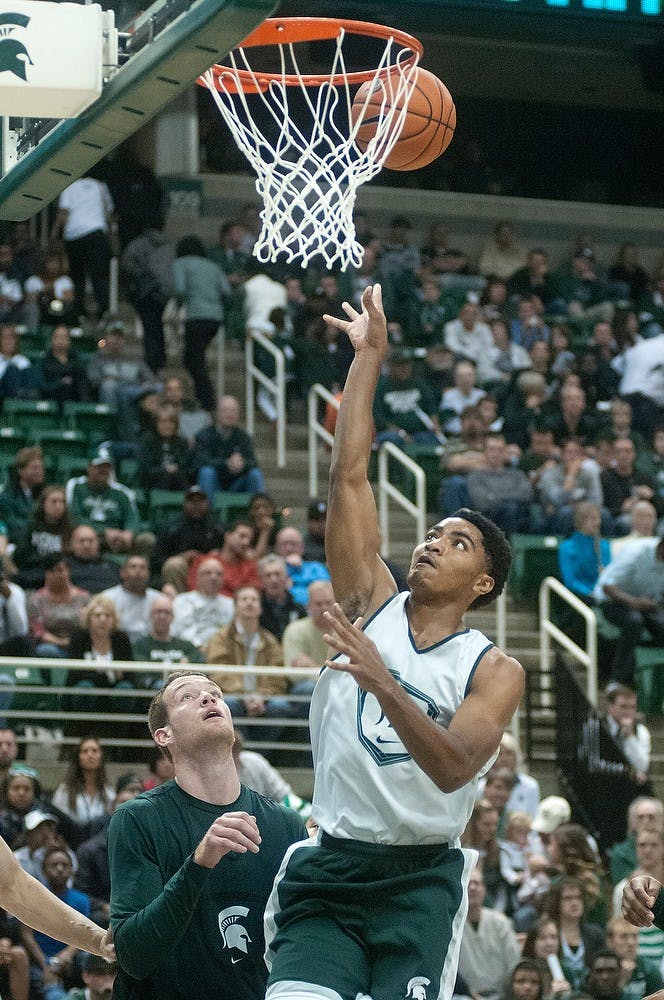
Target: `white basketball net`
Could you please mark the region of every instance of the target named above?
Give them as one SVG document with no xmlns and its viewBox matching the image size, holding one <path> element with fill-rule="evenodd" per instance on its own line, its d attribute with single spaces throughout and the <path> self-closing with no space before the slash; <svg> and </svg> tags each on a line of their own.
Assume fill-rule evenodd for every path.
<svg viewBox="0 0 664 1000">
<path fill-rule="evenodd" d="M 337 264 L 343 272 L 350 266 L 360 267 L 364 249 L 356 238 L 353 215 L 358 187 L 377 175 L 400 135 L 417 72 L 417 56 L 408 48 L 399 47 L 393 38 L 389 38 L 367 94 L 380 93 L 381 106 L 375 134 L 363 153 L 354 140 L 367 112 L 369 95 L 353 124 L 350 110 L 353 103 L 342 46 L 346 31 L 341 27 L 328 80 L 313 88 L 304 83 L 293 43 L 279 44 L 281 76 L 297 76 L 300 86 L 289 86 L 280 80 L 271 81 L 267 90 L 258 94 L 278 130 L 277 143 L 271 143 L 260 130 L 253 118 L 240 82 L 227 91 L 223 79 L 233 80 L 238 66 L 250 73 L 258 88 L 259 73 L 248 64 L 249 48 L 240 48 L 229 54 L 229 68 L 216 78 L 211 70 L 202 76 L 237 144 L 257 174 L 256 188 L 263 201 L 262 227 L 252 254 L 261 261 L 300 261 L 302 268 L 314 257 L 322 257 L 328 269 Z M 288 99 L 289 89 L 304 93 L 309 124 L 295 124 L 289 113 Z M 332 80 L 341 76 L 345 81 L 340 85 Z M 371 117 L 375 116 L 375 97 Z"/>
</svg>

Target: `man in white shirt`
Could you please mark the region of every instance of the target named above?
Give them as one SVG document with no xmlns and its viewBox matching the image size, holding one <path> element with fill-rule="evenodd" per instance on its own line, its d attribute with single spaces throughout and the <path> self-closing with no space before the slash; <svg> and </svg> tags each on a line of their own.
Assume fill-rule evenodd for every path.
<svg viewBox="0 0 664 1000">
<path fill-rule="evenodd" d="M 70 273 L 75 288 L 78 313 L 83 314 L 86 276 L 90 277 L 96 302 L 100 314 L 107 312 L 109 304 L 109 269 L 111 250 L 109 235 L 110 220 L 115 208 L 110 193 L 105 184 L 89 176 L 76 180 L 63 191 L 58 200 L 58 209 L 51 232 L 51 242 L 63 238 L 68 256 Z"/>
<path fill-rule="evenodd" d="M 147 561 L 143 556 L 130 555 L 121 567 L 120 574 L 121 584 L 101 592 L 113 601 L 118 615 L 120 628 L 126 632 L 132 643 L 140 638 L 148 635 L 150 628 L 150 609 L 155 598 L 160 596 L 159 591 L 148 586 L 149 578 L 149 569 Z"/>
<path fill-rule="evenodd" d="M 456 319 L 447 322 L 444 327 L 444 343 L 457 357 L 472 360 L 478 367 L 478 379 L 481 383 L 484 379 L 483 366 L 488 366 L 493 355 L 494 340 L 490 327 L 482 321 L 478 304 L 472 301 L 466 301 L 462 306 Z"/>
<path fill-rule="evenodd" d="M 219 593 L 223 583 L 223 568 L 219 560 L 215 558 L 203 559 L 197 568 L 196 581 L 196 589 L 179 594 L 174 598 L 173 605 L 174 618 L 171 630 L 171 635 L 191 642 L 204 653 L 210 637 L 222 627 L 231 623 L 234 617 L 234 603 L 232 599 Z"/>
<path fill-rule="evenodd" d="M 611 687 L 607 693 L 607 711 L 605 723 L 611 736 L 633 768 L 635 780 L 641 785 L 647 781 L 650 764 L 651 744 L 651 734 L 645 725 L 636 721 L 637 709 L 637 697 L 634 691 L 624 685 L 618 684 Z"/>
<path fill-rule="evenodd" d="M 520 957 L 520 947 L 510 920 L 503 914 L 483 906 L 486 892 L 481 869 L 475 868 L 471 873 L 468 885 L 468 915 L 461 942 L 459 961 L 459 972 L 469 987 L 472 996 L 480 996 L 488 1000 L 502 1000 L 507 994 L 510 974 Z"/>
</svg>

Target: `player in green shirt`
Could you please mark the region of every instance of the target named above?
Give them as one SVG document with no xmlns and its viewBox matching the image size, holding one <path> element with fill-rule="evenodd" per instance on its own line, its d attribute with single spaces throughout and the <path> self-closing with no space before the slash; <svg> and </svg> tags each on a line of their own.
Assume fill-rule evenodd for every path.
<svg viewBox="0 0 664 1000">
<path fill-rule="evenodd" d="M 108 844 L 111 885 L 111 922 L 120 969 L 114 988 L 115 1000 L 191 1000 L 263 1000 L 267 975 L 264 962 L 263 913 L 275 877 L 288 846 L 307 837 L 301 817 L 240 784 L 232 757 L 233 723 L 219 687 L 202 674 L 184 670 L 171 675 L 164 688 L 155 695 L 147 718 L 154 741 L 173 762 L 176 777 L 115 810 L 109 829 Z"/>
</svg>

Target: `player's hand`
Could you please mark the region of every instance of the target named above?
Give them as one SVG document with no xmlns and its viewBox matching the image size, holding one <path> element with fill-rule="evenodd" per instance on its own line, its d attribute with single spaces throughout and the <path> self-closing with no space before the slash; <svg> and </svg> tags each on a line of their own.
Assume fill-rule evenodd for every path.
<svg viewBox="0 0 664 1000">
<path fill-rule="evenodd" d="M 108 962 L 115 962 L 117 957 L 113 940 L 111 927 L 109 927 L 102 936 L 99 947 L 99 951 L 102 957 Z"/>
<path fill-rule="evenodd" d="M 251 816 L 245 812 L 229 812 L 216 819 L 206 833 L 194 852 L 193 858 L 195 863 L 203 867 L 212 868 L 227 854 L 233 852 L 240 854 L 250 853 L 258 853 L 261 839 L 255 817 Z"/>
<path fill-rule="evenodd" d="M 628 881 L 623 890 L 622 903 L 622 916 L 630 923 L 638 927 L 647 927 L 652 926 L 654 920 L 652 910 L 654 904 L 663 886 L 653 877 L 649 875 L 639 875 Z"/>
<path fill-rule="evenodd" d="M 362 689 L 368 692 L 375 693 L 388 672 L 374 642 L 366 636 L 359 626 L 363 619 L 359 618 L 352 624 L 342 610 L 339 604 L 335 603 L 331 611 L 324 613 L 329 627 L 323 638 L 336 651 L 346 655 L 349 659 L 348 663 L 328 659 L 325 665 L 332 670 L 350 673 Z"/>
<path fill-rule="evenodd" d="M 361 301 L 362 309 L 360 313 L 346 301 L 342 306 L 349 319 L 345 320 L 327 315 L 323 317 L 325 321 L 348 335 L 357 353 L 368 348 L 375 350 L 382 356 L 386 353 L 388 344 L 387 333 L 387 325 L 382 303 L 382 292 L 380 284 L 368 285 L 362 294 Z"/>
</svg>

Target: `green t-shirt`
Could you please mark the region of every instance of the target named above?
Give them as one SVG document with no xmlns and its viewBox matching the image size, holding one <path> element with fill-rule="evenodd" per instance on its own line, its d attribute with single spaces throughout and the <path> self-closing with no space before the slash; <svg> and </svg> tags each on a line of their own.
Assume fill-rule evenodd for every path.
<svg viewBox="0 0 664 1000">
<path fill-rule="evenodd" d="M 76 481 L 68 498 L 68 507 L 73 523 L 91 525 L 99 535 L 107 528 L 129 530 L 135 533 L 139 527 L 139 516 L 133 496 L 126 488 L 111 484 L 104 490 L 91 490 L 87 484 L 87 479 L 83 477 Z"/>
<path fill-rule="evenodd" d="M 168 664 L 193 663 L 201 663 L 205 661 L 199 649 L 190 642 L 186 640 L 175 638 L 165 641 L 156 640 L 150 636 L 139 638 L 132 644 L 132 648 L 135 660 L 140 661 L 164 663 Z"/>
<path fill-rule="evenodd" d="M 224 807 L 206 803 L 185 792 L 172 780 L 120 806 L 112 816 L 107 839 L 111 880 L 111 922 L 120 969 L 114 988 L 114 1000 L 192 1000 L 264 1000 L 267 975 L 264 959 L 263 914 L 273 881 L 288 846 L 307 837 L 304 823 L 298 815 L 243 786 L 237 801 Z M 225 813 L 239 811 L 255 816 L 262 839 L 259 853 L 227 854 L 213 870 L 194 864 L 192 853 L 216 818 Z"/>
</svg>

